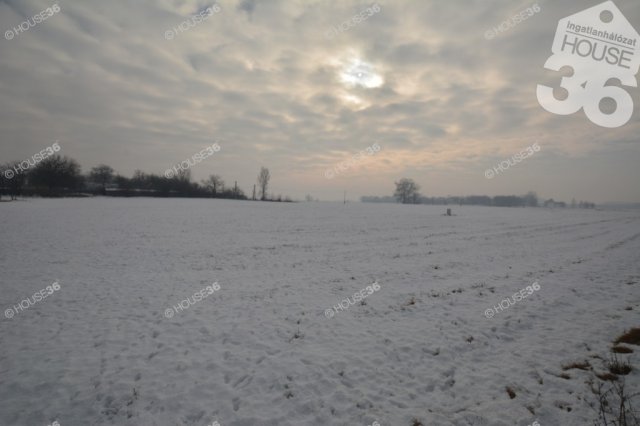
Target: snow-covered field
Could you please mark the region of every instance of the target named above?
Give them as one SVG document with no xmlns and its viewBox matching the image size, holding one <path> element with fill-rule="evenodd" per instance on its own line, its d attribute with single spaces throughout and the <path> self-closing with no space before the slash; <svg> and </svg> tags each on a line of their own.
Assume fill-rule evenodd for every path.
<svg viewBox="0 0 640 426">
<path fill-rule="evenodd" d="M 169 199 L 102 199 L 27 200 L 0 204 L 0 309 L 14 309 L 13 318 L 0 317 L 0 426 L 46 426 L 57 420 L 61 426 L 114 425 L 280 426 L 353 425 L 410 426 L 414 418 L 426 425 L 587 425 L 597 416 L 585 401 L 595 399 L 586 382 L 594 373 L 561 366 L 586 359 L 600 373 L 614 338 L 640 322 L 640 211 L 605 211 L 453 207 L 454 217 L 442 216 L 445 207 L 370 204 L 306 203 L 298 204 Z M 484 312 L 536 282 L 541 288 L 490 318 Z M 57 281 L 61 289 L 32 304 L 16 305 Z M 639 350 L 627 357 L 638 368 L 626 377 L 628 385 L 639 390 Z M 365 304 L 345 302 L 364 289 Z M 220 289 L 206 292 L 194 295 L 217 281 Z"/>
</svg>

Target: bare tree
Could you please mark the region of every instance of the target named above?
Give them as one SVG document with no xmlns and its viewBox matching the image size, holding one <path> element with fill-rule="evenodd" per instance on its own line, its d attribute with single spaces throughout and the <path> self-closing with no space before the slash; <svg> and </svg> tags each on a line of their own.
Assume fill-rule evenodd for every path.
<svg viewBox="0 0 640 426">
<path fill-rule="evenodd" d="M 47 188 L 50 195 L 55 191 L 66 190 L 75 190 L 82 182 L 81 167 L 75 160 L 65 156 L 54 155 L 45 159 L 29 172 L 29 184 L 36 187 Z"/>
<path fill-rule="evenodd" d="M 89 175 L 90 180 L 101 185 L 102 187 L 102 194 L 106 196 L 106 185 L 112 181 L 114 176 L 114 169 L 107 165 L 101 164 L 92 168 Z"/>
<path fill-rule="evenodd" d="M 524 205 L 530 207 L 538 207 L 538 197 L 536 193 L 537 192 L 529 191 L 523 198 Z"/>
<path fill-rule="evenodd" d="M 9 177 L 12 177 L 13 171 L 9 169 L 13 168 L 8 164 L 0 164 L 0 202 L 4 194 L 10 195 L 9 182 Z"/>
<path fill-rule="evenodd" d="M 181 169 L 177 172 L 176 177 L 176 179 L 181 182 L 185 183 L 189 183 L 191 180 L 191 170 L 189 169 Z"/>
<path fill-rule="evenodd" d="M 224 191 L 224 186 L 225 184 L 222 178 L 218 175 L 210 175 L 207 180 L 203 181 L 203 185 L 210 191 L 211 191 L 214 198 L 220 192 Z"/>
<path fill-rule="evenodd" d="M 260 191 L 261 200 L 266 200 L 267 196 L 267 190 L 270 178 L 270 173 L 268 169 L 264 167 L 262 167 L 258 176 L 258 183 Z"/>
<path fill-rule="evenodd" d="M 10 200 L 16 200 L 18 196 L 22 194 L 22 189 L 26 181 L 27 173 L 22 171 L 18 165 L 19 161 L 14 161 L 1 166 L 0 167 L 0 198 L 3 192 L 10 196 Z"/>
<path fill-rule="evenodd" d="M 411 203 L 416 204 L 420 196 L 419 191 L 420 187 L 411 179 L 403 178 L 399 182 L 395 182 L 396 188 L 394 196 L 397 200 L 403 204 L 407 204 Z"/>
</svg>

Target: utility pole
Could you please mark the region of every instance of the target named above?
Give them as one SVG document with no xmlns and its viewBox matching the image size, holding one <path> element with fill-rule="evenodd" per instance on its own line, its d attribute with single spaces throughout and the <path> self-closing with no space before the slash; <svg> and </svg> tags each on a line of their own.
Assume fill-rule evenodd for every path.
<svg viewBox="0 0 640 426">
<path fill-rule="evenodd" d="M 234 198 L 236 198 L 237 200 L 238 196 L 237 181 L 235 181 L 234 184 Z"/>
<path fill-rule="evenodd" d="M 252 198 L 255 202 L 256 198 L 256 186 L 254 183 L 253 190 L 253 194 Z"/>
<path fill-rule="evenodd" d="M 344 203 L 342 203 L 346 205 L 346 189 L 344 192 Z"/>
</svg>

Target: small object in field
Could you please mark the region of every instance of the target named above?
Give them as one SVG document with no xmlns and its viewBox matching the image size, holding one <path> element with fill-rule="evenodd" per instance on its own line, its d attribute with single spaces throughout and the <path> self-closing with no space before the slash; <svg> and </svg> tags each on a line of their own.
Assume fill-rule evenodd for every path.
<svg viewBox="0 0 640 426">
<path fill-rule="evenodd" d="M 448 208 L 446 214 L 448 216 L 452 216 L 451 210 L 452 209 Z"/>
</svg>

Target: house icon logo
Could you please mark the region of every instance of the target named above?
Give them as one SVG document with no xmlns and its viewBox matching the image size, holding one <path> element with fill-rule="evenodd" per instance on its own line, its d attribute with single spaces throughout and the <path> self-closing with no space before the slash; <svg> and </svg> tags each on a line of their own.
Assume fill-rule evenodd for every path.
<svg viewBox="0 0 640 426">
<path fill-rule="evenodd" d="M 569 92 L 565 100 L 559 100 L 554 96 L 552 87 L 537 85 L 537 97 L 540 104 L 545 110 L 558 115 L 571 115 L 584 108 L 585 115 L 595 124 L 607 128 L 620 127 L 629 121 L 633 113 L 633 100 L 629 94 L 622 86 L 637 87 L 636 75 L 640 66 L 640 36 L 613 1 L 610 0 L 560 20 L 556 32 L 552 48 L 553 55 L 546 60 L 545 69 L 557 71 L 566 66 L 573 68 L 573 76 L 563 78 L 559 86 Z M 609 110 L 602 110 L 601 103 L 604 99 L 609 101 Z M 611 79 L 615 82 L 612 86 Z"/>
</svg>

